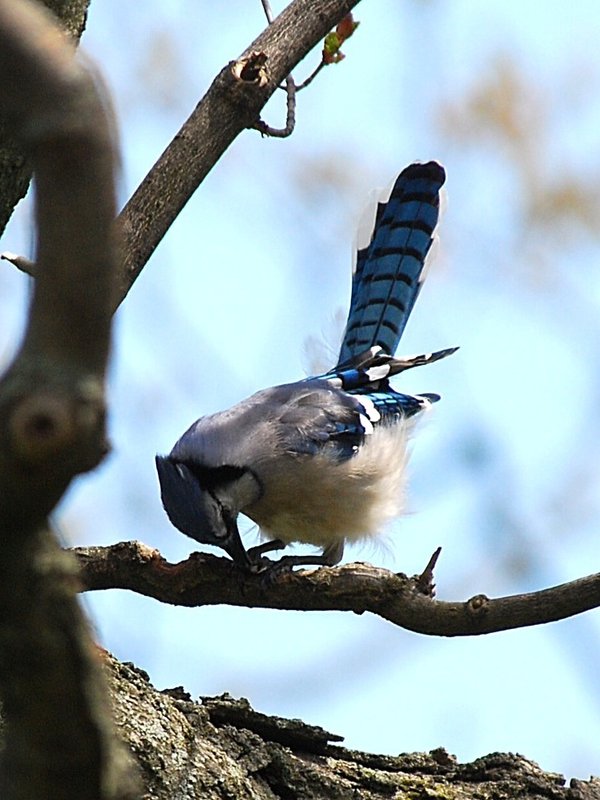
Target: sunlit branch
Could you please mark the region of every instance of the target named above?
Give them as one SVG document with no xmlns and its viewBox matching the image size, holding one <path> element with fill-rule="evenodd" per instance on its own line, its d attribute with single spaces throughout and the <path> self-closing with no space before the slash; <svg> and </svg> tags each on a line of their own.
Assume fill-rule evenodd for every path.
<svg viewBox="0 0 600 800">
<path fill-rule="evenodd" d="M 130 590 L 169 604 L 193 607 L 222 604 L 264 608 L 314 611 L 333 610 L 373 613 L 403 628 L 423 634 L 445 636 L 470 636 L 542 624 L 566 618 L 600 606 L 600 573 L 540 591 L 492 599 L 480 593 L 465 602 L 451 602 L 432 599 L 420 587 L 423 575 L 412 578 L 362 563 L 284 574 L 275 583 L 266 584 L 261 575 L 247 575 L 228 559 L 194 552 L 186 561 L 175 564 L 167 562 L 158 551 L 134 541 L 103 547 L 81 547 L 72 549 L 80 562 L 82 591 L 116 588 Z"/>
</svg>

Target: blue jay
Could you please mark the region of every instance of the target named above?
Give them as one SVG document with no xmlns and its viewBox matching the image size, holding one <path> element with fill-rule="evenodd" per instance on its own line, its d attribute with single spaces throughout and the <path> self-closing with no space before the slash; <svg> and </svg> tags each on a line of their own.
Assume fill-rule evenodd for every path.
<svg viewBox="0 0 600 800">
<path fill-rule="evenodd" d="M 388 379 L 408 369 L 435 362 L 453 353 L 457 348 L 404 358 L 393 357 L 424 278 L 425 259 L 431 246 L 439 212 L 439 194 L 446 175 L 437 162 L 411 164 L 399 174 L 387 202 L 378 203 L 374 227 L 369 244 L 357 253 L 349 314 L 337 366 L 327 373 L 260 391 L 225 411 L 200 418 L 179 439 L 168 456 L 156 456 L 162 502 L 172 525 L 198 542 L 221 547 L 242 567 L 259 572 L 266 562 L 262 554 L 296 541 L 321 547 L 321 554 L 285 556 L 274 565 L 335 565 L 342 557 L 345 544 L 375 535 L 392 518 L 401 513 L 408 438 L 416 416 L 441 398 L 435 394 L 403 395 L 392 388 Z M 267 541 L 247 551 L 243 546 L 236 522 L 240 511 L 256 522 Z"/>
</svg>

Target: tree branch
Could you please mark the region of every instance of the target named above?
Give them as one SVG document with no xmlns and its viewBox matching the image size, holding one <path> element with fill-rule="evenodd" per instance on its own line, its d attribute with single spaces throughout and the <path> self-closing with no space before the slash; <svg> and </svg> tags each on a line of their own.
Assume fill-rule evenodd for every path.
<svg viewBox="0 0 600 800">
<path fill-rule="evenodd" d="M 0 124 L 0 233 L 3 231 L 18 201 L 25 196 L 30 182 L 32 167 L 31 163 L 21 144 L 14 139 L 2 120 Z M 64 28 L 75 40 L 79 39 L 85 27 L 88 8 L 90 0 L 43 0 L 45 6 L 54 13 Z"/>
<path fill-rule="evenodd" d="M 36 203 L 39 267 L 24 344 L 0 384 L 0 529 L 3 535 L 0 562 L 0 693 L 8 726 L 0 786 L 2 800 L 38 797 L 95 800 L 127 796 L 124 762 L 106 707 L 104 682 L 75 592 L 76 565 L 49 533 L 45 519 L 75 475 L 97 464 L 106 450 L 104 387 L 117 256 L 114 240 L 114 143 L 107 98 L 101 96 L 93 76 L 74 59 L 74 47 L 40 6 L 25 0 L 0 0 L 0 102 L 9 130 L 27 154 L 37 179 Z"/>
<path fill-rule="evenodd" d="M 267 100 L 306 54 L 357 4 L 360 0 L 294 0 L 237 59 L 224 67 L 189 118 L 136 190 L 119 216 L 124 236 L 124 257 L 116 306 L 122 301 L 170 226 L 204 178 L 239 134 L 256 123 Z"/>
<path fill-rule="evenodd" d="M 260 575 L 248 575 L 228 559 L 195 552 L 186 560 L 177 564 L 168 563 L 158 551 L 134 541 L 102 547 L 78 547 L 70 549 L 78 558 L 83 591 L 115 588 L 131 590 L 169 604 L 193 607 L 218 604 L 292 610 L 334 610 L 373 613 L 401 627 L 422 634 L 444 636 L 470 636 L 542 624 L 566 618 L 600 606 L 600 573 L 541 591 L 493 599 L 479 594 L 464 602 L 436 601 L 419 590 L 420 576 L 410 578 L 362 563 L 285 574 L 274 583 L 266 586 Z"/>
<path fill-rule="evenodd" d="M 224 67 L 214 80 L 208 91 L 134 193 L 119 215 L 123 241 L 123 257 L 112 311 L 119 306 L 171 225 L 200 184 L 229 146 L 244 129 L 252 128 L 278 136 L 260 121 L 260 112 L 279 85 L 287 80 L 291 71 L 324 36 L 358 4 L 359 0 L 294 0 L 237 59 Z M 6 258 L 31 275 L 37 274 L 37 267 L 27 259 L 7 253 Z M 288 117 L 283 134 L 288 135 L 293 125 L 295 104 L 293 94 L 288 99 Z M 29 179 L 30 169 L 26 166 L 20 185 L 24 195 Z M 0 199 L 6 194 L 9 203 L 13 202 L 11 191 L 4 190 L 0 181 Z M 17 154 L 17 161 L 23 162 L 23 157 Z"/>
</svg>

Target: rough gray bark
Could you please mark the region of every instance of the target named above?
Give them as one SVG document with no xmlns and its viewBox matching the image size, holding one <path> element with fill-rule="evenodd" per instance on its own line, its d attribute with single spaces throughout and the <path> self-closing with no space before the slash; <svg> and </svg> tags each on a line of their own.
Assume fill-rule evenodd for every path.
<svg viewBox="0 0 600 800">
<path fill-rule="evenodd" d="M 103 651 L 115 718 L 122 738 L 135 761 L 139 779 L 141 800 L 305 800 L 388 800 L 392 798 L 411 800 L 516 800 L 600 800 L 600 779 L 572 779 L 567 786 L 561 774 L 546 772 L 519 754 L 497 753 L 484 756 L 471 763 L 461 764 L 441 747 L 428 753 L 411 753 L 394 756 L 371 754 L 347 749 L 339 745 L 340 737 L 302 722 L 264 715 L 253 710 L 246 700 L 224 696 L 193 701 L 181 687 L 158 692 L 141 669 L 118 661 Z M 3 743 L 3 725 L 0 717 L 0 750 Z"/>
<path fill-rule="evenodd" d="M 220 604 L 306 611 L 338 610 L 359 613 L 370 612 L 408 630 L 428 635 L 447 636 L 471 636 L 556 621 L 600 606 L 600 573 L 540 591 L 494 599 L 479 594 L 463 602 L 437 601 L 433 596 L 432 574 L 409 577 L 363 563 L 353 563 L 337 567 L 288 573 L 266 587 L 261 574 L 248 574 L 229 559 L 195 552 L 186 560 L 176 564 L 169 563 L 158 551 L 134 540 L 101 547 L 77 547 L 70 550 L 78 557 L 83 590 L 128 589 L 169 604 L 195 607 Z"/>
<path fill-rule="evenodd" d="M 348 750 L 336 743 L 341 738 L 299 721 L 269 717 L 253 710 L 246 701 L 225 696 L 194 702 L 181 688 L 159 692 L 150 683 L 146 674 L 131 665 L 119 663 L 108 654 L 104 657 L 109 672 L 118 726 L 137 762 L 144 788 L 144 798 L 162 799 L 211 800 L 292 798 L 296 800 L 380 800 L 392 798 L 463 800 L 600 800 L 600 780 L 573 780 L 567 788 L 562 775 L 546 772 L 520 755 L 495 753 L 461 765 L 442 748 L 431 752 L 384 756 Z"/>
<path fill-rule="evenodd" d="M 4 120 L 0 118 L 0 234 L 4 229 L 18 201 L 24 197 L 29 186 L 32 172 L 32 165 L 22 145 L 14 140 L 7 129 Z M 45 6 L 57 16 L 65 30 L 77 41 L 81 36 L 85 27 L 90 0 L 43 0 Z"/>
</svg>

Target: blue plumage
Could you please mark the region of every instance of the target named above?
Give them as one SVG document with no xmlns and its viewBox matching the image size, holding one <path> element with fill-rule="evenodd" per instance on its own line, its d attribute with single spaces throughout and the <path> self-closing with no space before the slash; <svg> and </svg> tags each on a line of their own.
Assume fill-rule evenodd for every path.
<svg viewBox="0 0 600 800">
<path fill-rule="evenodd" d="M 416 397 L 395 392 L 390 386 L 389 379 L 407 369 L 436 361 L 454 352 L 456 348 L 400 359 L 393 357 L 423 282 L 426 259 L 432 245 L 439 216 L 439 192 L 445 180 L 445 170 L 434 161 L 423 164 L 413 164 L 404 169 L 395 181 L 388 200 L 378 204 L 373 231 L 368 246 L 358 250 L 352 288 L 351 303 L 337 366 L 329 372 L 318 377 L 350 394 L 367 396 L 380 414 L 379 424 L 401 417 L 410 417 L 440 399 L 432 393 Z"/>
<path fill-rule="evenodd" d="M 394 185 L 388 201 L 378 205 L 374 231 L 369 245 L 358 251 L 348 321 L 339 358 L 341 364 L 373 346 L 380 346 L 389 356 L 394 354 L 421 287 L 423 267 L 432 242 L 439 215 L 439 192 L 445 180 L 445 170 L 434 161 L 423 164 L 412 164 L 400 173 Z"/>
</svg>

